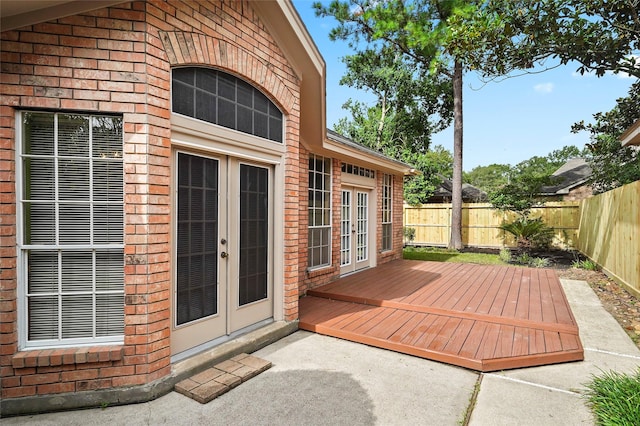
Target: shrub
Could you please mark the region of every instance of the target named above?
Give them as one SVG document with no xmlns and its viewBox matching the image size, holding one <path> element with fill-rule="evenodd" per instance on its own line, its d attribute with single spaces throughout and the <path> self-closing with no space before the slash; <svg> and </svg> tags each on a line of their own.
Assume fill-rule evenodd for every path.
<svg viewBox="0 0 640 426">
<path fill-rule="evenodd" d="M 530 254 L 526 252 L 524 252 L 514 258 L 514 262 L 518 264 L 525 265 L 529 265 L 532 260 L 532 258 Z"/>
<path fill-rule="evenodd" d="M 554 230 L 546 225 L 541 218 L 532 219 L 525 217 L 520 217 L 512 222 L 500 224 L 500 229 L 510 233 L 516 238 L 516 242 L 519 248 L 526 251 L 533 249 L 546 249 L 550 246 L 554 234 Z"/>
<path fill-rule="evenodd" d="M 499 256 L 502 261 L 506 263 L 508 263 L 512 261 L 512 256 L 511 251 L 510 249 L 505 247 L 500 250 Z"/>
<path fill-rule="evenodd" d="M 573 268 L 582 269 L 593 271 L 599 270 L 598 269 L 598 265 L 594 262 L 589 259 L 584 259 L 586 260 L 576 260 L 572 262 L 572 266 Z"/>
<path fill-rule="evenodd" d="M 415 238 L 416 231 L 415 228 L 407 227 L 403 227 L 403 233 L 405 244 L 408 243 L 412 243 Z"/>
<path fill-rule="evenodd" d="M 550 262 L 548 258 L 536 257 L 532 259 L 531 259 L 529 263 L 530 266 L 537 268 L 544 268 L 549 266 Z"/>
</svg>

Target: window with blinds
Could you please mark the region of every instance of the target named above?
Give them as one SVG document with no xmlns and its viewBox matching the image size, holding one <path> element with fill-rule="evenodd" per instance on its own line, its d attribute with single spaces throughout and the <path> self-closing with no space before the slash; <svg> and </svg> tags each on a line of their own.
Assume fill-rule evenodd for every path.
<svg viewBox="0 0 640 426">
<path fill-rule="evenodd" d="M 384 174 L 382 184 L 382 250 L 387 251 L 392 250 L 392 188 L 393 176 L 388 174 Z"/>
<path fill-rule="evenodd" d="M 27 347 L 58 346 L 122 341 L 124 329 L 123 158 L 123 124 L 122 117 L 42 112 L 23 112 L 20 116 L 20 142 L 18 146 L 19 163 L 17 178 L 19 185 L 19 236 L 21 275 L 21 342 Z"/>
<path fill-rule="evenodd" d="M 330 265 L 331 227 L 331 159 L 310 154 L 309 163 L 309 202 L 308 211 L 309 215 L 308 238 L 308 264 L 309 268 L 313 268 Z"/>
</svg>

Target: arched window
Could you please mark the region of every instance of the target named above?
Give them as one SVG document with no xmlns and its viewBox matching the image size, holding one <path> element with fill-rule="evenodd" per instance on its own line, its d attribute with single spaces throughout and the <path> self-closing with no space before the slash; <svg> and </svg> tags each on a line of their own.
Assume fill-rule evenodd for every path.
<svg viewBox="0 0 640 426">
<path fill-rule="evenodd" d="M 172 78 L 172 108 L 174 112 L 277 142 L 282 143 L 283 139 L 283 114 L 266 96 L 257 89 L 239 78 L 223 72 L 207 68 L 189 67 L 173 69 Z"/>
</svg>

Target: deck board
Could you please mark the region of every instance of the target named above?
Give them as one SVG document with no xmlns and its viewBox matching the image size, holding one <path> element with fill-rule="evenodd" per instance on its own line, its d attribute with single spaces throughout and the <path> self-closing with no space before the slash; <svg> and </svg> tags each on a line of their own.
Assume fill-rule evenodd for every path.
<svg viewBox="0 0 640 426">
<path fill-rule="evenodd" d="M 300 299 L 300 328 L 341 338 L 481 371 L 489 371 L 582 360 L 583 350 L 578 333 L 578 328 L 559 281 L 553 270 L 400 260 L 344 277 L 322 287 L 308 291 L 307 296 Z"/>
</svg>

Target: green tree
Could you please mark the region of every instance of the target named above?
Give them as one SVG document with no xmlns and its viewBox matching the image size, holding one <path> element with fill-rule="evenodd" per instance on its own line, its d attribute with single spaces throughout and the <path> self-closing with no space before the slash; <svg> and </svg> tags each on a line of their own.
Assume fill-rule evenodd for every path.
<svg viewBox="0 0 640 426">
<path fill-rule="evenodd" d="M 541 204 L 545 200 L 539 195 L 543 186 L 554 184 L 552 174 L 569 159 L 584 156 L 585 152 L 574 146 L 566 146 L 560 149 L 555 150 L 546 156 L 535 156 L 529 159 L 525 160 L 510 168 L 507 174 L 507 183 L 488 191 L 489 200 L 495 208 L 517 212 L 526 219 L 532 207 Z"/>
<path fill-rule="evenodd" d="M 476 55 L 467 59 L 471 65 L 478 64 L 486 75 L 503 75 L 512 71 L 532 68 L 536 64 L 540 64 L 549 58 L 558 58 L 561 64 L 567 64 L 576 60 L 579 64 L 578 72 L 593 72 L 600 77 L 608 71 L 626 73 L 640 78 L 640 62 L 637 55 L 640 51 L 640 19 L 637 0 L 487 0 L 481 10 L 483 14 L 499 17 L 501 31 L 497 31 L 491 36 L 503 38 L 495 46 L 494 52 L 500 54 L 492 57 L 483 56 L 480 52 Z"/>
<path fill-rule="evenodd" d="M 339 83 L 374 93 L 376 100 L 375 104 L 371 106 L 357 100 L 349 99 L 342 107 L 351 112 L 351 120 L 341 119 L 335 129 L 358 143 L 400 160 L 406 150 L 418 153 L 425 153 L 429 145 L 431 134 L 447 127 L 451 120 L 451 87 L 449 81 L 438 76 L 425 74 L 424 69 L 416 70 L 393 49 L 383 45 L 370 48 L 344 58 L 347 70 Z"/>
<path fill-rule="evenodd" d="M 415 166 L 422 174 L 406 178 L 404 199 L 413 204 L 425 202 L 441 182 L 442 176 L 451 177 L 452 155 L 439 145 L 432 150 L 428 150 L 431 134 L 448 126 L 451 116 L 450 81 L 429 74 L 417 76 L 415 71 L 400 57 L 397 51 L 383 46 L 374 47 L 343 58 L 348 70 L 339 83 L 374 93 L 376 100 L 375 104 L 370 106 L 362 102 L 349 99 L 343 107 L 351 112 L 351 119 L 343 118 L 333 127 L 337 132 L 346 136 L 358 143 Z"/>
<path fill-rule="evenodd" d="M 463 181 L 472 185 L 488 193 L 492 192 L 507 184 L 509 180 L 509 176 L 511 169 L 511 165 L 499 164 L 493 164 L 486 166 L 476 166 L 471 171 L 463 173 Z"/>
<path fill-rule="evenodd" d="M 424 204 L 440 185 L 443 178 L 451 179 L 453 172 L 453 158 L 452 153 L 440 145 L 437 145 L 425 153 L 405 152 L 406 156 L 403 156 L 402 160 L 414 166 L 422 173 L 416 176 L 411 176 L 405 179 L 404 190 L 404 198 L 406 202 L 412 205 Z"/>
<path fill-rule="evenodd" d="M 586 131 L 590 132 L 590 142 L 587 146 L 587 160 L 593 171 L 590 181 L 596 192 L 604 192 L 640 179 L 640 155 L 637 147 L 623 147 L 620 142 L 620 137 L 622 133 L 640 118 L 640 79 L 631 85 L 628 96 L 617 100 L 616 105 L 611 111 L 605 113 L 601 112 L 593 115 L 595 122 L 588 124 L 582 122 L 574 124 L 572 128 L 573 132 Z"/>
<path fill-rule="evenodd" d="M 490 14 L 478 14 L 478 8 L 482 2 L 478 0 L 416 0 L 412 1 L 396 0 L 381 1 L 373 0 L 350 0 L 345 2 L 334 0 L 326 7 L 319 3 L 314 3 L 317 16 L 333 16 L 338 22 L 338 26 L 331 31 L 330 38 L 347 40 L 352 48 L 358 50 L 362 43 L 368 46 L 382 45 L 393 49 L 417 76 L 441 76 L 452 82 L 454 135 L 452 190 L 452 222 L 449 248 L 462 249 L 462 156 L 463 134 L 462 97 L 462 81 L 469 50 L 476 49 L 484 50 L 488 44 L 479 45 L 474 42 L 481 37 L 486 41 L 493 32 L 494 16 Z"/>
<path fill-rule="evenodd" d="M 539 179 L 542 185 L 549 184 L 551 175 L 560 167 L 570 159 L 575 158 L 580 158 L 585 156 L 587 152 L 579 150 L 576 146 L 566 146 L 558 150 L 555 150 L 545 156 L 534 156 L 515 165 L 512 169 L 509 175 L 510 181 L 516 182 L 524 177 L 532 181 L 532 178 Z"/>
</svg>

